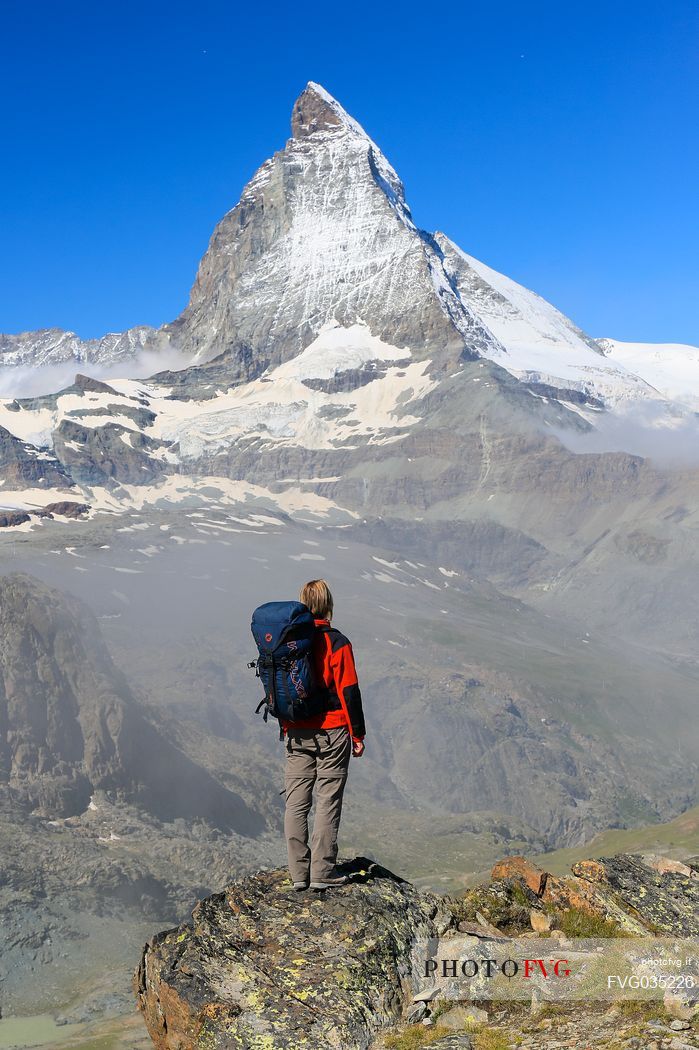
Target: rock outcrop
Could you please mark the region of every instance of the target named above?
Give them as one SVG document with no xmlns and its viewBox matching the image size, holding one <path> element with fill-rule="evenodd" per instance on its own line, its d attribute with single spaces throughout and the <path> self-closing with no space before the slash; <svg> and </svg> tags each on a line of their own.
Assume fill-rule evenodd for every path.
<svg viewBox="0 0 699 1050">
<path fill-rule="evenodd" d="M 507 857 L 495 865 L 491 873 L 491 882 L 467 893 L 460 907 L 466 902 L 494 925 L 512 932 L 540 926 L 536 919 L 542 913 L 552 918 L 546 928 L 555 928 L 556 917 L 578 912 L 608 924 L 607 935 L 615 927 L 625 935 L 699 937 L 699 863 L 691 859 L 686 863 L 654 855 L 631 855 L 622 854 L 598 860 L 581 861 L 572 865 L 570 876 L 562 877 L 547 872 L 522 856 Z"/>
<path fill-rule="evenodd" d="M 451 916 L 443 900 L 418 892 L 412 885 L 362 857 L 344 867 L 352 877 L 350 884 L 319 895 L 295 894 L 285 869 L 258 873 L 201 902 L 193 911 L 192 922 L 156 936 L 146 945 L 133 985 L 149 1032 L 158 1050 L 194 1050 L 199 1047 L 280 1050 L 346 1050 L 369 1047 L 376 1032 L 396 1024 L 412 1002 L 417 987 L 411 974 L 425 944 L 450 925 Z"/>
<path fill-rule="evenodd" d="M 497 1022 L 503 1029 L 502 1003 L 460 1004 L 450 981 L 425 982 L 425 961 L 438 941 L 457 958 L 465 943 L 479 959 L 505 944 L 506 953 L 517 953 L 517 937 L 538 932 L 554 938 L 559 931 L 571 960 L 576 953 L 561 928 L 566 917 L 577 920 L 580 911 L 596 922 L 571 934 L 583 938 L 647 937 L 658 932 L 686 936 L 698 934 L 699 865 L 624 855 L 576 865 L 573 877 L 557 879 L 522 857 L 507 858 L 495 867 L 492 880 L 457 899 L 424 894 L 385 869 L 360 857 L 344 866 L 350 883 L 321 894 L 295 893 L 285 869 L 260 872 L 199 903 L 192 913 L 192 922 L 154 936 L 145 947 L 134 980 L 134 991 L 157 1050 L 331 1050 L 360 1050 L 393 1044 L 382 1039 L 387 1029 L 438 1019 L 430 1045 L 447 1048 L 475 1046 L 469 1031 Z M 673 1035 L 660 992 L 653 1004 L 661 1031 Z M 521 998 L 532 999 L 532 1013 L 536 1012 L 535 982 L 526 982 Z M 531 916 L 543 913 L 543 903 L 550 905 L 547 924 L 537 929 Z M 590 1013 L 583 993 L 573 992 L 583 1018 Z M 615 1034 L 614 1017 L 605 1015 L 599 1029 Z M 533 940 L 521 941 L 527 953 L 533 950 Z M 683 1009 L 693 1017 L 698 1010 L 691 1003 Z M 547 953 L 555 953 L 555 942 L 549 939 Z M 549 1046 L 543 1035 L 540 1042 L 524 1045 Z"/>
<path fill-rule="evenodd" d="M 44 515 L 64 517 L 74 519 L 80 519 L 89 513 L 91 508 L 88 504 L 71 501 L 58 501 L 58 502 L 47 504 L 42 511 Z"/>
<path fill-rule="evenodd" d="M 150 484 L 173 469 L 167 458 L 168 443 L 154 440 L 139 430 L 135 430 L 114 422 L 109 422 L 103 425 L 89 426 L 70 419 L 63 419 L 53 434 L 54 446 L 61 461 L 74 479 L 79 483 L 88 486 L 108 486 L 116 482 L 138 485 Z"/>
<path fill-rule="evenodd" d="M 2 511 L 0 514 L 0 528 L 12 527 L 23 524 L 31 520 L 29 514 L 23 511 Z"/>
<path fill-rule="evenodd" d="M 55 488 L 69 490 L 73 485 L 73 481 L 63 465 L 52 451 L 21 440 L 4 427 L 0 426 L 0 478 L 3 482 L 3 490 L 24 490 L 36 487 Z"/>
</svg>

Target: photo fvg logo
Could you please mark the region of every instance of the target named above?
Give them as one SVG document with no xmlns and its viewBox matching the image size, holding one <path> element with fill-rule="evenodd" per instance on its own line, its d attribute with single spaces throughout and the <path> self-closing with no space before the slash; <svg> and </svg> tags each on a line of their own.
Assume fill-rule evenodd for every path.
<svg viewBox="0 0 699 1050">
<path fill-rule="evenodd" d="M 569 977 L 571 973 L 568 959 L 559 958 L 543 959 L 524 958 L 520 960 L 509 958 L 504 960 L 490 959 L 467 959 L 463 960 L 451 959 L 431 959 L 425 960 L 424 978 L 433 977 L 452 978 L 461 977 L 472 979 L 480 975 L 490 979 L 499 975 L 510 978 L 530 979 L 534 977 L 548 979 Z"/>
</svg>

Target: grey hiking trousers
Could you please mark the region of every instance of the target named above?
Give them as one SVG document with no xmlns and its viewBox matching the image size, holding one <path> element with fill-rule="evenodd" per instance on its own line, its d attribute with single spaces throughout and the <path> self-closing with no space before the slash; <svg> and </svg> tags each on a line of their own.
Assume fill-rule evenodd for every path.
<svg viewBox="0 0 699 1050">
<path fill-rule="evenodd" d="M 285 829 L 290 873 L 293 882 L 321 881 L 334 875 L 337 852 L 337 839 L 343 799 L 351 752 L 351 738 L 346 726 L 328 729 L 288 729 L 286 735 L 286 761 L 285 780 L 286 798 Z M 312 803 L 315 785 L 316 803 L 311 844 L 309 849 L 308 818 Z"/>
</svg>

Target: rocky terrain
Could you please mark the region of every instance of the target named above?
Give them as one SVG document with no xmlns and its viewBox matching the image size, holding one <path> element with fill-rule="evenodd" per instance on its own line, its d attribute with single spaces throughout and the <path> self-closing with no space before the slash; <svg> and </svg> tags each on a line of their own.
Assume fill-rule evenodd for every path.
<svg viewBox="0 0 699 1050">
<path fill-rule="evenodd" d="M 646 656 L 633 674 L 593 635 L 586 646 L 508 605 L 495 617 L 492 601 L 431 569 L 403 566 L 404 584 L 386 584 L 387 560 L 340 532 L 309 530 L 282 518 L 247 525 L 193 509 L 172 529 L 167 514 L 145 529 L 139 517 L 101 524 L 55 517 L 43 549 L 25 533 L 11 559 L 15 573 L 0 577 L 3 641 L 0 647 L 3 805 L 0 817 L 2 948 L 0 1003 L 7 1016 L 47 1009 L 72 1022 L 124 1014 L 129 966 L 139 943 L 155 928 L 181 921 L 196 899 L 265 864 L 280 864 L 282 756 L 274 733 L 255 719 L 256 683 L 243 677 L 249 650 L 247 617 L 261 588 L 294 588 L 303 552 L 335 560 L 335 580 L 345 597 L 344 622 L 353 624 L 372 735 L 366 757 L 352 769 L 342 843 L 385 856 L 423 884 L 442 891 L 516 846 L 530 852 L 581 841 L 624 816 L 627 823 L 667 818 L 685 805 L 689 788 L 661 756 L 674 739 L 661 714 L 645 727 L 633 697 L 638 687 L 662 680 L 666 696 L 682 703 L 685 681 Z M 588 680 L 590 658 L 630 705 L 615 722 L 588 704 L 577 714 L 579 683 Z M 541 683 L 540 653 L 550 652 L 554 637 L 569 650 L 563 679 L 552 665 L 548 691 L 527 681 L 522 664 L 522 643 L 529 649 Z M 440 667 L 440 677 L 429 687 L 404 646 L 417 629 L 424 639 L 421 655 Z M 429 627 L 448 607 L 450 632 L 443 638 Z M 396 591 L 391 618 L 380 625 L 388 586 Z M 427 756 L 440 752 L 440 777 L 435 777 Z M 448 755 L 440 744 L 445 725 L 454 744 Z M 515 632 L 506 646 L 503 631 Z"/>
<path fill-rule="evenodd" d="M 494 867 L 490 880 L 459 898 L 441 898 L 417 892 L 411 884 L 363 857 L 342 865 L 350 883 L 324 893 L 295 893 L 284 869 L 258 873 L 197 904 L 190 922 L 156 935 L 146 943 L 133 987 L 150 1035 L 158 1050 L 207 1046 L 298 1050 L 318 1046 L 360 1050 L 382 1047 L 538 1047 L 696 1047 L 693 1021 L 699 1017 L 697 994 L 613 995 L 589 984 L 596 971 L 635 962 L 638 952 L 658 952 L 658 936 L 683 939 L 688 952 L 699 934 L 699 866 L 652 857 L 621 856 L 578 864 L 569 878 L 553 877 L 521 857 L 509 857 Z M 506 960 L 538 959 L 540 951 L 565 961 L 567 973 L 553 982 L 528 978 L 520 982 L 460 975 L 437 967 L 440 960 L 492 959 L 495 969 Z M 697 957 L 687 964 L 687 972 L 695 973 Z"/>
</svg>

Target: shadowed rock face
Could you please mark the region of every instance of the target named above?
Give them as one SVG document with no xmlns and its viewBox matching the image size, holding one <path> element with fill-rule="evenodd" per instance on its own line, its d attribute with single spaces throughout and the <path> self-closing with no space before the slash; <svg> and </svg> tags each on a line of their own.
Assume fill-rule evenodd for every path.
<svg viewBox="0 0 699 1050">
<path fill-rule="evenodd" d="M 17 490 L 43 486 L 47 488 L 63 488 L 68 489 L 73 486 L 73 482 L 62 465 L 54 454 L 17 438 L 4 427 L 0 427 L 0 477 L 3 481 L 3 490 Z"/>
<path fill-rule="evenodd" d="M 342 122 L 341 118 L 319 91 L 314 89 L 309 86 L 296 101 L 292 113 L 291 124 L 293 137 L 297 139 L 307 137 L 319 130 L 325 130 L 341 126 Z"/>
<path fill-rule="evenodd" d="M 149 484 L 172 469 L 156 455 L 167 447 L 164 443 L 153 440 L 140 431 L 129 429 L 119 424 L 109 423 L 103 426 L 89 427 L 65 418 L 54 433 L 54 445 L 63 462 L 70 471 L 73 478 L 84 485 L 108 485 L 115 482 L 140 485 Z"/>
<path fill-rule="evenodd" d="M 159 1049 L 193 1050 L 203 1046 L 213 1048 L 367 1048 L 376 1032 L 397 1022 L 417 989 L 411 986 L 411 954 L 452 923 L 451 916 L 443 900 L 418 892 L 412 885 L 361 857 L 345 867 L 354 876 L 351 883 L 322 895 L 294 893 L 285 869 L 258 873 L 201 902 L 193 911 L 192 922 L 158 935 L 146 945 L 133 985 L 151 1037 Z"/>
<path fill-rule="evenodd" d="M 47 515 L 57 515 L 70 518 L 81 518 L 90 511 L 90 505 L 71 501 L 59 501 L 54 503 L 48 504 L 43 508 L 43 513 Z"/>
<path fill-rule="evenodd" d="M 19 511 L 10 511 L 6 512 L 0 512 L 0 527 L 12 527 L 23 524 L 26 522 L 30 521 L 30 516 L 28 513 Z"/>
<path fill-rule="evenodd" d="M 83 812 L 97 787 L 138 803 L 162 819 L 202 817 L 219 826 L 254 835 L 263 829 L 263 818 L 165 739 L 140 711 L 124 679 L 113 664 L 92 614 L 78 601 L 49 588 L 28 576 L 16 574 L 0 578 L 0 779 L 46 815 L 63 817 Z"/>
</svg>

